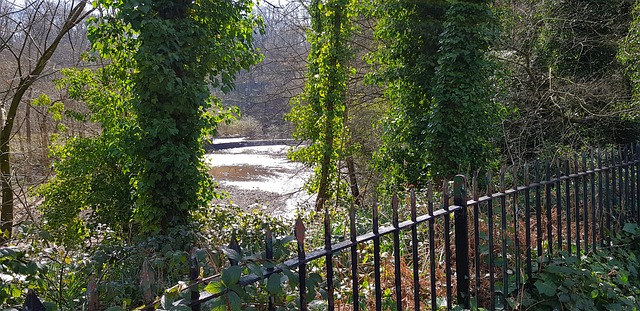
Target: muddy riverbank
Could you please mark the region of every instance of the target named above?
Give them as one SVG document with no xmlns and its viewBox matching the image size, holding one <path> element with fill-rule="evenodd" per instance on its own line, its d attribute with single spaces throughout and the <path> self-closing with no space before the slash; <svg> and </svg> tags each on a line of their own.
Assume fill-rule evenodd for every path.
<svg viewBox="0 0 640 311">
<path fill-rule="evenodd" d="M 276 145 L 262 145 L 218 150 L 208 153 L 205 157 L 211 167 L 210 172 L 219 185 L 219 189 L 229 193 L 227 198 L 215 203 L 220 204 L 233 204 L 247 210 L 260 209 L 278 215 L 293 215 L 297 209 L 308 209 L 312 207 L 314 199 L 302 189 L 310 174 L 310 170 L 299 163 L 292 162 L 287 159 L 286 153 L 290 146 L 283 144 Z M 218 140 L 213 143 L 236 145 L 243 144 L 231 144 L 234 140 Z"/>
</svg>

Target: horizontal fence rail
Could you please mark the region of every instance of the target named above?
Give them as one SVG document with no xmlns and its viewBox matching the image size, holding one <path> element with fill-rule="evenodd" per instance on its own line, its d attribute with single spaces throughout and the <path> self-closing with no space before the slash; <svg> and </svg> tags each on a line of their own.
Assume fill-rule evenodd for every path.
<svg viewBox="0 0 640 311">
<path fill-rule="evenodd" d="M 628 147 L 587 153 L 569 160 L 533 163 L 511 169 L 502 169 L 496 179 L 489 173 L 485 176 L 475 176 L 469 181 L 462 175 L 456 176 L 452 184 L 444 183 L 438 196 L 430 185 L 425 193 L 412 190 L 401 205 L 401 195 L 394 195 L 390 207 L 391 218 L 388 225 L 380 226 L 381 206 L 371 206 L 371 232 L 357 235 L 356 206 L 351 206 L 344 241 L 333 242 L 331 217 L 327 208 L 324 215 L 324 247 L 310 251 L 305 249 L 306 227 L 299 217 L 294 226 L 297 256 L 263 271 L 262 275 L 250 274 L 242 277 L 237 285 L 246 286 L 282 273 L 286 269 L 297 272 L 298 286 L 297 308 L 307 311 L 309 301 L 324 299 L 328 310 L 438 310 L 443 307 L 450 311 L 456 304 L 468 309 L 473 305 L 491 310 L 502 309 L 507 303 L 507 297 L 522 289 L 551 258 L 562 253 L 571 256 L 586 256 L 611 242 L 609 237 L 622 228 L 625 222 L 640 222 L 640 144 Z M 198 273 L 194 272 L 192 278 L 190 307 L 198 311 L 203 303 L 225 295 L 225 290 L 215 294 L 197 290 L 199 284 L 211 281 L 213 277 L 197 280 Z M 323 294 L 308 291 L 309 264 L 322 268 Z M 267 230 L 265 261 L 273 260 L 273 238 Z M 276 310 L 276 301 L 272 294 L 267 303 L 267 310 Z M 235 239 L 229 247 L 238 250 Z"/>
</svg>

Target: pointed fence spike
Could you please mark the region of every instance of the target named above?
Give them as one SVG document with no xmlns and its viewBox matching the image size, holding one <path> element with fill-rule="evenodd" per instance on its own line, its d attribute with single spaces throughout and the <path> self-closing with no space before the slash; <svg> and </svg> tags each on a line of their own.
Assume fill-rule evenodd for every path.
<svg viewBox="0 0 640 311">
<path fill-rule="evenodd" d="M 491 170 L 488 170 L 486 174 L 487 184 L 487 196 L 489 196 L 490 197 L 493 193 L 493 183 L 492 181 L 493 179 Z"/>
<path fill-rule="evenodd" d="M 393 224 L 396 228 L 398 225 L 398 221 L 399 199 L 397 193 L 395 193 L 392 198 L 392 217 Z"/>
<path fill-rule="evenodd" d="M 443 202 L 445 210 L 449 210 L 450 203 L 449 202 L 449 196 L 448 181 L 444 179 L 443 184 L 442 190 L 443 196 Z"/>
<path fill-rule="evenodd" d="M 304 244 L 305 237 L 305 233 L 306 229 L 304 224 L 300 216 L 298 216 L 295 223 L 295 235 L 296 239 L 299 244 Z"/>
<path fill-rule="evenodd" d="M 473 199 L 474 201 L 478 201 L 479 197 L 478 186 L 478 173 L 476 172 L 473 177 L 472 180 L 472 191 Z"/>
<path fill-rule="evenodd" d="M 417 206 L 416 197 L 415 188 L 412 187 L 410 193 L 410 204 L 411 216 L 411 220 L 415 222 L 417 218 Z"/>
<path fill-rule="evenodd" d="M 504 193 L 506 189 L 505 182 L 505 175 L 506 169 L 503 165 L 500 170 L 500 192 Z"/>
</svg>

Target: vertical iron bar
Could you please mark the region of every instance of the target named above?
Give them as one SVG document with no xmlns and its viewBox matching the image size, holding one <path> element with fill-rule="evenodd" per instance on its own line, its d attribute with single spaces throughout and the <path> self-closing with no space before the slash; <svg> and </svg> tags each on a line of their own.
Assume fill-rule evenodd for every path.
<svg viewBox="0 0 640 311">
<path fill-rule="evenodd" d="M 618 185 L 616 184 L 618 173 L 616 170 L 617 166 L 617 161 L 616 151 L 615 147 L 611 147 L 611 165 L 610 163 L 611 170 L 611 207 L 609 210 L 609 218 L 614 222 L 617 218 L 616 211 L 616 207 L 617 203 L 616 198 L 618 195 Z M 610 237 L 613 233 L 613 228 L 616 223 L 610 222 L 609 233 Z"/>
<path fill-rule="evenodd" d="M 636 174 L 636 195 L 635 202 L 637 214 L 636 216 L 637 220 L 637 223 L 640 223 L 640 143 L 636 143 L 638 144 L 635 144 L 635 153 L 634 166 Z"/>
<path fill-rule="evenodd" d="M 572 225 L 571 216 L 571 207 L 570 188 L 570 184 L 572 179 L 569 177 L 571 173 L 570 169 L 570 165 L 568 159 L 565 159 L 564 163 L 565 177 L 566 177 L 565 182 L 565 196 L 566 212 L 567 234 L 567 252 L 570 257 L 572 253 L 572 240 L 571 223 Z"/>
<path fill-rule="evenodd" d="M 469 249 L 468 226 L 468 218 L 466 198 L 466 178 L 462 175 L 458 175 L 454 177 L 454 205 L 463 207 L 455 212 L 455 233 L 456 255 L 456 268 L 457 290 L 457 304 L 462 306 L 466 309 L 470 309 L 470 294 L 469 285 L 470 281 L 469 262 Z"/>
<path fill-rule="evenodd" d="M 332 311 L 335 307 L 334 295 L 334 291 L 335 285 L 334 286 L 333 258 L 331 250 L 332 246 L 331 239 L 332 238 L 331 231 L 331 227 L 329 207 L 328 205 L 325 205 L 324 218 L 324 249 L 328 251 L 325 257 L 325 263 L 327 275 L 327 296 L 328 310 Z"/>
<path fill-rule="evenodd" d="M 433 188 L 432 184 L 429 184 L 427 197 L 428 205 L 429 221 L 428 225 L 429 235 L 429 247 L 430 279 L 431 301 L 431 310 L 437 310 L 437 298 L 436 281 L 435 248 L 434 242 L 435 244 L 434 230 L 435 220 L 433 208 Z"/>
<path fill-rule="evenodd" d="M 488 235 L 489 251 L 488 249 L 489 257 L 489 268 L 490 304 L 490 310 L 493 311 L 495 310 L 495 291 L 494 262 L 494 234 L 493 199 L 493 182 L 490 169 L 487 173 L 487 195 L 489 198 L 487 202 L 488 214 Z"/>
<path fill-rule="evenodd" d="M 479 300 L 480 288 L 480 277 L 481 273 L 480 268 L 480 247 L 479 214 L 480 205 L 481 204 L 477 203 L 479 198 L 478 185 L 478 177 L 477 172 L 472 179 L 473 195 L 473 199 L 476 203 L 474 205 L 474 255 L 475 277 L 475 294 L 476 300 Z"/>
<path fill-rule="evenodd" d="M 500 189 L 501 195 L 500 199 L 501 209 L 501 232 L 502 254 L 502 266 L 503 286 L 502 301 L 504 307 L 506 304 L 506 298 L 508 294 L 508 280 L 507 243 L 506 206 L 506 200 L 505 171 L 505 167 L 502 167 L 500 173 Z"/>
<path fill-rule="evenodd" d="M 271 231 L 269 226 L 267 226 L 266 231 L 266 245 L 265 256 L 267 261 L 269 262 L 273 262 L 273 242 L 272 231 Z M 274 295 L 270 293 L 268 299 L 268 310 L 270 311 L 274 311 L 276 310 L 275 303 L 275 295 Z M 272 268 L 267 268 L 267 272 L 269 273 L 274 270 Z"/>
<path fill-rule="evenodd" d="M 413 224 L 411 228 L 412 244 L 413 265 L 414 303 L 414 311 L 420 311 L 420 291 L 419 270 L 418 237 L 416 221 L 417 221 L 417 207 L 415 190 L 416 189 L 412 188 L 410 194 L 410 198 L 411 220 Z"/>
<path fill-rule="evenodd" d="M 556 164 L 556 200 L 557 222 L 558 246 L 558 252 L 562 251 L 563 242 L 562 235 L 562 211 L 563 207 L 562 202 L 562 186 L 561 181 L 560 164 L 560 160 Z"/>
<path fill-rule="evenodd" d="M 518 201 L 518 169 L 514 165 L 513 174 L 513 191 L 512 200 L 514 215 L 514 234 L 515 260 L 515 265 L 514 269 L 515 279 L 515 289 L 520 288 L 520 282 L 521 284 L 520 275 L 520 263 L 521 259 L 520 248 L 520 244 L 518 232 L 519 232 L 519 208 Z"/>
<path fill-rule="evenodd" d="M 635 189 L 635 150 L 633 144 L 629 148 L 629 154 L 630 158 L 627 163 L 627 167 L 630 172 L 628 179 L 630 184 L 629 189 L 630 192 L 628 196 L 629 205 L 631 209 L 630 215 L 632 220 L 637 223 L 637 221 L 635 217 L 636 213 L 635 204 L 635 198 L 636 194 Z"/>
<path fill-rule="evenodd" d="M 582 176 L 583 206 L 583 211 L 584 233 L 584 250 L 586 254 L 589 249 L 589 232 L 588 197 L 588 175 L 586 174 Z M 586 173 L 588 171 L 586 159 L 586 153 L 583 153 L 582 158 L 582 169 L 581 171 Z"/>
<path fill-rule="evenodd" d="M 581 242 L 580 213 L 580 209 L 579 207 L 580 203 L 579 186 L 580 182 L 580 178 L 578 174 L 578 165 L 577 158 L 574 157 L 574 174 L 576 175 L 575 179 L 571 178 L 573 180 L 574 188 L 574 194 L 575 208 L 574 208 L 576 228 L 575 235 L 576 233 L 576 255 L 579 257 L 581 253 Z"/>
<path fill-rule="evenodd" d="M 299 262 L 303 262 L 306 258 L 304 245 L 305 233 L 306 229 L 302 221 L 300 216 L 298 216 L 295 223 L 295 236 L 297 243 L 297 253 Z M 302 311 L 308 310 L 307 296 L 306 279 L 307 272 L 306 271 L 306 264 L 304 263 L 299 265 L 298 270 L 299 287 L 300 309 Z"/>
<path fill-rule="evenodd" d="M 624 161 L 624 167 L 620 168 L 624 170 L 624 196 L 623 198 L 625 203 L 620 205 L 624 208 L 621 208 L 621 227 L 627 222 L 626 218 L 627 214 L 627 210 L 631 209 L 633 212 L 633 205 L 629 206 L 629 196 L 630 192 L 629 185 L 629 170 L 630 172 L 629 165 L 629 151 L 626 145 L 623 147 Z"/>
<path fill-rule="evenodd" d="M 374 247 L 374 267 L 375 289 L 376 310 L 378 311 L 382 310 L 382 299 L 381 278 L 380 247 L 379 222 L 378 211 L 378 207 L 375 202 L 372 209 L 372 222 L 374 237 L 373 241 Z"/>
<path fill-rule="evenodd" d="M 636 219 L 637 217 L 637 223 L 640 223 L 640 143 L 636 143 L 638 144 L 635 144 L 635 153 L 634 166 L 636 174 L 636 193 L 635 204 L 637 208 L 636 210 L 637 212 Z"/>
<path fill-rule="evenodd" d="M 396 310 L 403 310 L 402 305 L 402 286 L 401 265 L 400 244 L 399 219 L 398 213 L 399 205 L 397 193 L 393 195 L 392 202 L 392 223 L 394 228 L 393 235 L 394 263 L 395 292 L 396 300 Z"/>
<path fill-rule="evenodd" d="M 600 171 L 599 172 L 599 191 L 600 195 L 599 200 L 599 216 L 600 222 L 599 226 L 601 239 L 600 240 L 602 245 L 604 245 L 605 239 L 605 218 L 607 218 L 605 215 L 605 210 L 608 209 L 608 205 L 609 181 L 609 173 L 608 168 L 603 168 L 603 161 L 600 149 L 598 151 L 598 163 Z M 607 166 L 607 156 L 605 152 L 604 157 L 605 157 L 604 162 Z M 603 181 L 605 189 L 603 194 Z M 604 171 L 604 180 L 603 177 L 603 169 Z"/>
<path fill-rule="evenodd" d="M 540 183 L 541 183 L 541 175 L 542 173 L 540 169 L 540 164 L 538 160 L 536 160 L 535 165 L 535 173 L 536 193 L 536 200 L 535 204 L 536 208 L 536 235 L 537 257 L 540 262 L 543 254 L 542 241 L 543 234 L 542 231 L 542 214 L 541 205 L 542 207 L 541 201 L 542 191 Z"/>
<path fill-rule="evenodd" d="M 617 228 L 621 228 L 624 223 L 624 202 L 625 184 L 623 180 L 623 154 L 621 148 L 622 147 L 618 147 L 618 161 L 617 165 L 618 171 L 618 203 L 616 211 L 616 225 L 614 228 L 615 232 L 617 232 Z"/>
<path fill-rule="evenodd" d="M 593 148 L 590 153 L 590 171 L 591 169 L 590 178 L 591 200 L 591 214 L 592 222 L 591 226 L 592 246 L 592 253 L 596 251 L 597 238 L 596 233 L 596 226 L 597 222 L 596 215 L 596 206 L 597 206 L 595 194 L 596 189 L 595 184 L 596 175 L 595 172 L 595 157 Z M 600 196 L 600 194 L 597 195 Z"/>
<path fill-rule="evenodd" d="M 198 286 L 194 286 L 197 283 L 199 275 L 199 266 L 195 250 L 194 248 L 190 257 L 189 268 L 189 273 L 190 285 L 194 287 L 192 287 L 190 291 L 190 302 L 197 302 L 199 299 L 199 293 Z M 201 311 L 201 306 L 200 302 L 195 304 L 191 305 L 191 311 Z"/>
<path fill-rule="evenodd" d="M 524 168 L 525 192 L 525 239 L 526 261 L 526 269 L 527 280 L 530 280 L 532 277 L 531 250 L 532 252 L 531 241 L 530 218 L 531 217 L 530 208 L 530 189 L 529 168 L 527 163 L 525 163 Z"/>
<path fill-rule="evenodd" d="M 352 202 L 350 206 L 349 212 L 350 228 L 350 240 L 352 244 L 350 251 L 351 251 L 351 263 L 352 285 L 352 291 L 353 309 L 354 311 L 359 310 L 359 286 L 358 269 L 357 236 L 356 228 L 355 211 L 355 202 Z"/>
<path fill-rule="evenodd" d="M 547 226 L 547 234 L 548 246 L 547 244 L 548 250 L 548 254 L 550 257 L 553 253 L 553 246 L 552 223 L 553 223 L 552 219 L 551 206 L 552 202 L 551 195 L 551 187 L 552 189 L 550 164 L 548 160 L 545 162 L 546 170 L 546 174 L 545 197 L 546 204 Z"/>
<path fill-rule="evenodd" d="M 608 164 L 609 170 L 611 175 L 611 179 L 610 181 L 611 185 L 610 189 L 611 191 L 609 195 L 611 200 L 610 204 L 607 209 L 607 220 L 608 240 L 608 246 L 610 243 L 610 237 L 613 233 L 612 229 L 613 227 L 612 218 L 614 214 L 613 211 L 615 210 L 616 200 L 615 201 L 616 193 L 616 180 L 615 157 L 615 152 L 612 146 L 610 160 Z"/>
<path fill-rule="evenodd" d="M 444 218 L 445 256 L 446 283 L 446 298 L 447 310 L 450 310 L 452 307 L 452 274 L 451 261 L 452 257 L 451 253 L 450 232 L 450 218 L 449 199 L 448 184 L 446 180 L 443 183 L 443 200 L 444 208 L 446 212 Z"/>
</svg>

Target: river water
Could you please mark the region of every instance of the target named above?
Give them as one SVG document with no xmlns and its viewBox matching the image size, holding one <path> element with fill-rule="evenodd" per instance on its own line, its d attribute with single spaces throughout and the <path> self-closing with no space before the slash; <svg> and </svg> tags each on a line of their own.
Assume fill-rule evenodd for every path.
<svg viewBox="0 0 640 311">
<path fill-rule="evenodd" d="M 289 216 L 294 215 L 296 210 L 301 209 L 309 210 L 313 205 L 315 198 L 302 189 L 305 182 L 310 175 L 310 169 L 298 163 L 287 160 L 286 153 L 290 146 L 284 145 L 271 145 L 267 146 L 246 147 L 217 150 L 204 156 L 211 168 L 210 173 L 219 184 L 219 188 L 228 193 L 228 198 L 217 202 L 217 204 L 234 204 L 246 210 L 261 209 L 274 215 L 280 215 Z M 241 141 L 243 139 L 216 139 L 213 144 Z"/>
</svg>

